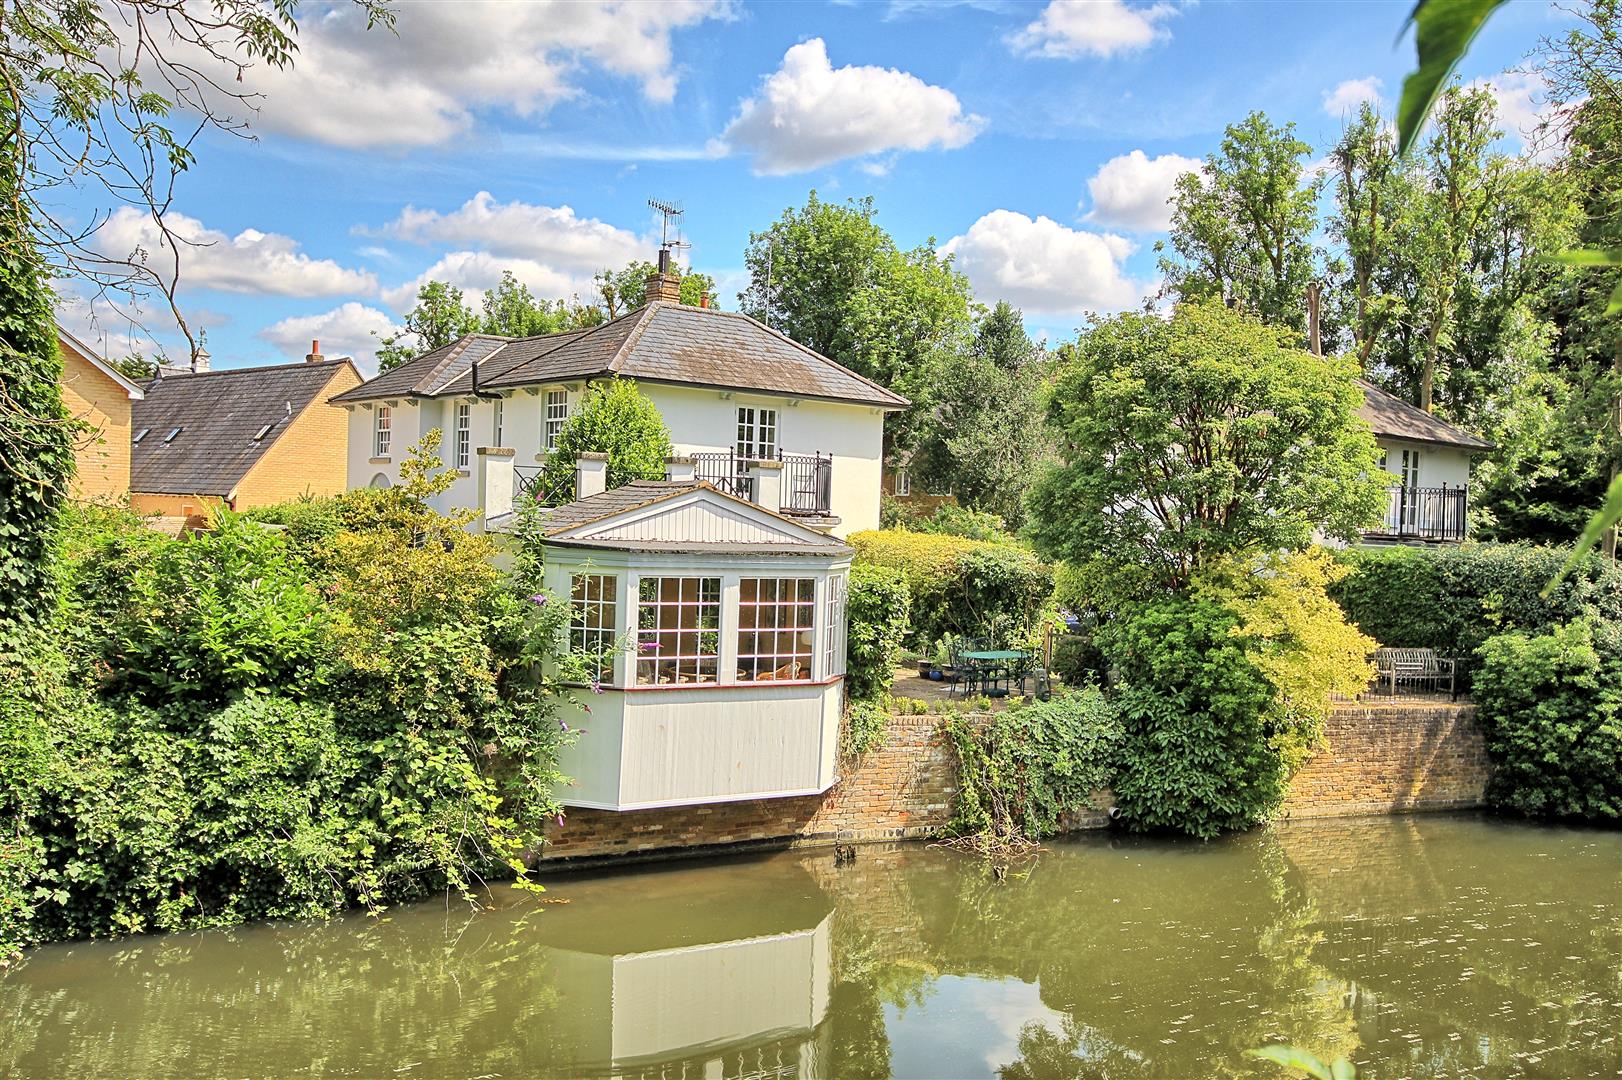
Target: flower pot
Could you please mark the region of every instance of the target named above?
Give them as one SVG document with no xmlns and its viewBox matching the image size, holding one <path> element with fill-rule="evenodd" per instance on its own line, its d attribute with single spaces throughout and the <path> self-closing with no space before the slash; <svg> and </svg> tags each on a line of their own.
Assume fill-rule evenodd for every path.
<svg viewBox="0 0 1622 1080">
<path fill-rule="evenodd" d="M 944 678 L 942 670 L 932 668 L 928 671 L 927 676 L 931 681 L 940 681 Z"/>
</svg>

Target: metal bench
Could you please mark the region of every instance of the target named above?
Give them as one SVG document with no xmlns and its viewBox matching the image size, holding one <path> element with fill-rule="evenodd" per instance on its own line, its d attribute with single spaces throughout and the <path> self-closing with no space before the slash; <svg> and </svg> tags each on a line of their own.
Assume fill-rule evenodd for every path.
<svg viewBox="0 0 1622 1080">
<path fill-rule="evenodd" d="M 1457 699 L 1457 661 L 1452 658 L 1441 657 L 1429 648 L 1380 648 L 1374 652 L 1378 683 L 1386 683 L 1392 696 L 1396 695 L 1399 685 L 1425 689 L 1431 692 L 1440 692 L 1445 689 L 1453 698 Z"/>
</svg>

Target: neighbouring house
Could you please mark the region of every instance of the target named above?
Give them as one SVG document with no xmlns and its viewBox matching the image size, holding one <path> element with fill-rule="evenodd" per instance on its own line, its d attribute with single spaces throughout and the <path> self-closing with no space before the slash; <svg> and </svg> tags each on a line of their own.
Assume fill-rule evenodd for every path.
<svg viewBox="0 0 1622 1080">
<path fill-rule="evenodd" d="M 61 387 L 64 404 L 69 415 L 86 427 L 75 436 L 76 473 L 73 492 L 79 499 L 122 499 L 130 492 L 131 466 L 131 429 L 133 405 L 143 399 L 145 391 L 80 340 L 58 325 L 58 342 L 62 365 Z"/>
<path fill-rule="evenodd" d="M 1381 456 L 1380 467 L 1396 479 L 1390 488 L 1385 514 L 1380 524 L 1364 532 L 1364 542 L 1459 543 L 1468 534 L 1468 492 L 1472 457 L 1492 449 L 1492 444 L 1363 381 L 1365 402 L 1359 413 L 1371 426 Z"/>
<path fill-rule="evenodd" d="M 834 784 L 846 656 L 846 591 L 851 548 L 779 511 L 786 468 L 780 461 L 753 461 L 749 501 L 696 478 L 691 458 L 672 458 L 670 481 L 638 481 L 605 491 L 607 457 L 590 453 L 581 457 L 578 499 L 545 512 L 539 523 L 547 588 L 570 603 L 569 647 L 593 663 L 594 684 L 581 692 L 587 707 L 565 718 L 583 733 L 560 756 L 560 769 L 574 781 L 559 797 L 568 806 L 630 810 L 822 793 Z M 487 490 L 499 494 L 513 451 L 486 447 Z M 492 530 L 510 528 L 514 513 L 492 517 Z"/>
<path fill-rule="evenodd" d="M 679 278 L 654 273 L 645 306 L 591 328 L 522 339 L 475 334 L 420 356 L 335 398 L 349 411 L 349 487 L 392 486 L 400 482 L 399 468 L 407 449 L 433 428 L 443 432 L 442 458 L 459 473 L 453 486 L 436 501 L 436 509 L 475 508 L 490 516 L 475 468 L 480 447 L 512 448 L 519 498 L 531 494 L 542 462 L 590 381 L 618 376 L 633 379 L 664 416 L 677 456 L 691 458 L 697 478 L 749 500 L 750 461 L 771 460 L 781 464 L 780 505 L 771 508 L 811 526 L 840 535 L 878 527 L 885 414 L 907 407 L 909 401 L 745 315 L 679 304 Z"/>
<path fill-rule="evenodd" d="M 132 411 L 130 500 L 135 511 L 179 518 L 196 517 L 217 504 L 240 509 L 287 501 L 305 495 L 329 495 L 344 491 L 348 425 L 345 413 L 329 400 L 361 383 L 360 375 L 349 358 L 327 360 L 313 341 L 311 352 L 302 363 L 224 370 L 208 370 L 205 352 L 192 368 L 153 379 Z"/>
</svg>

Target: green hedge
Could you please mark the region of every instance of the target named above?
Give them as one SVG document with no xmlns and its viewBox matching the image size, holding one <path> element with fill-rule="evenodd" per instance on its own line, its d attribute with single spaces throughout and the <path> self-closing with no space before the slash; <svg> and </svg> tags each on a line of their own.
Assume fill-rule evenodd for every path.
<svg viewBox="0 0 1622 1080">
<path fill-rule="evenodd" d="M 1494 806 L 1530 815 L 1613 822 L 1622 820 L 1622 627 L 1577 621 L 1542 635 L 1511 633 L 1491 637 L 1480 649 L 1480 666 L 1473 683 L 1478 715 L 1495 768 L 1488 795 Z"/>
<path fill-rule="evenodd" d="M 857 563 L 887 567 L 904 572 L 911 599 L 911 633 L 907 643 L 922 650 L 949 633 L 1007 643 L 1033 641 L 1052 606 L 1053 571 L 1022 545 L 990 542 L 955 536 L 893 529 L 855 533 L 848 539 L 857 552 Z"/>
<path fill-rule="evenodd" d="M 1451 548 L 1423 549 L 1405 547 L 1352 549 L 1340 555 L 1353 571 L 1329 590 L 1355 624 L 1385 646 L 1431 648 L 1444 655 L 1469 657 L 1492 635 L 1513 630 L 1540 633 L 1588 615 L 1603 621 L 1622 620 L 1622 572 L 1592 556 L 1547 597 L 1540 595 L 1568 556 L 1560 549 L 1520 544 L 1474 544 Z"/>
<path fill-rule="evenodd" d="M 851 567 L 848 596 L 847 692 L 854 701 L 876 701 L 888 693 L 894 669 L 909 626 L 910 597 L 905 577 L 901 572 L 887 567 L 857 563 Z"/>
</svg>

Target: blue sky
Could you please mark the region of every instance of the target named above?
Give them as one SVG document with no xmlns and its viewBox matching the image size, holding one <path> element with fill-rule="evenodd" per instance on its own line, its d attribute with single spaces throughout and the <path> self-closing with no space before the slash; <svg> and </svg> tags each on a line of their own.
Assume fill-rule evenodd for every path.
<svg viewBox="0 0 1622 1080">
<path fill-rule="evenodd" d="M 1085 311 L 1127 308 L 1155 286 L 1155 253 L 1171 178 L 1217 145 L 1224 126 L 1259 108 L 1325 152 L 1357 101 L 1376 93 L 1388 110 L 1412 61 L 1412 41 L 1394 42 L 1409 3 L 1128 2 L 1038 3 L 571 3 L 400 2 L 396 34 L 362 29 L 349 8 L 305 2 L 295 71 L 251 73 L 247 84 L 265 94 L 251 141 L 210 135 L 174 203 L 180 230 L 206 246 L 183 250 L 184 310 L 206 329 L 215 366 L 232 368 L 301 357 L 315 336 L 329 355 L 351 353 L 371 371 L 371 331 L 396 323 L 421 279 L 451 279 L 474 296 L 509 266 L 541 296 L 588 290 L 592 269 L 652 255 L 658 231 L 649 196 L 684 202 L 691 262 L 720 280 L 723 306 L 735 308 L 746 238 L 815 188 L 827 199 L 873 194 L 883 223 L 904 247 L 933 236 L 951 249 L 986 304 L 1004 297 L 1024 307 L 1031 330 L 1058 339 L 1072 336 Z M 1487 28 L 1460 74 L 1491 82 L 1509 129 L 1530 124 L 1538 103 L 1536 82 L 1512 72 L 1538 37 L 1562 31 L 1567 18 L 1549 4 L 1513 3 Z M 118 254 L 150 239 L 135 215 L 105 225 L 101 245 Z M 127 350 L 128 326 L 102 312 L 97 324 L 114 356 Z M 147 330 L 174 349 L 159 308 L 148 308 Z M 86 331 L 89 310 L 82 303 L 62 309 L 65 324 Z M 98 203 L 87 189 L 71 208 L 85 218 Z"/>
</svg>

